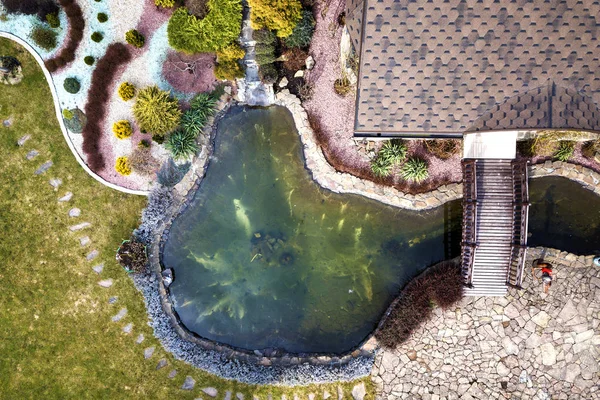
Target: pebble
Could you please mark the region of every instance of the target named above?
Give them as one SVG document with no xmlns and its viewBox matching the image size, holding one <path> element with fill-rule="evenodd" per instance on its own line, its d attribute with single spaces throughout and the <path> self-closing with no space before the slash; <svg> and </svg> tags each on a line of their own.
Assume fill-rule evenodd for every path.
<svg viewBox="0 0 600 400">
<path fill-rule="evenodd" d="M 102 280 L 97 283 L 102 287 L 107 288 L 111 287 L 113 283 L 113 279 L 109 279 Z"/>
<path fill-rule="evenodd" d="M 70 209 L 68 214 L 70 218 L 71 217 L 79 217 L 81 214 L 81 210 L 77 208 L 73 208 L 71 209 Z"/>
<path fill-rule="evenodd" d="M 111 305 L 116 303 L 118 299 L 118 296 L 113 296 L 109 298 L 108 303 L 111 304 Z"/>
<path fill-rule="evenodd" d="M 149 347 L 144 350 L 144 357 L 145 359 L 149 359 L 154 354 L 155 348 L 156 347 Z"/>
<path fill-rule="evenodd" d="M 64 196 L 58 199 L 59 202 L 67 202 L 71 200 L 73 195 L 71 192 L 67 192 Z"/>
<path fill-rule="evenodd" d="M 177 370 L 174 369 L 169 372 L 168 377 L 169 379 L 173 379 L 177 374 Z"/>
<path fill-rule="evenodd" d="M 40 175 L 46 172 L 53 164 L 53 162 L 52 161 L 48 161 L 44 163 L 33 173 L 36 175 Z"/>
<path fill-rule="evenodd" d="M 113 322 L 117 322 L 121 320 L 125 317 L 127 313 L 127 309 L 126 308 L 122 308 L 116 315 L 111 318 Z"/>
<path fill-rule="evenodd" d="M 68 228 L 72 231 L 78 231 L 87 228 L 91 226 L 91 223 L 87 222 L 83 222 L 81 223 L 70 227 Z"/>
</svg>

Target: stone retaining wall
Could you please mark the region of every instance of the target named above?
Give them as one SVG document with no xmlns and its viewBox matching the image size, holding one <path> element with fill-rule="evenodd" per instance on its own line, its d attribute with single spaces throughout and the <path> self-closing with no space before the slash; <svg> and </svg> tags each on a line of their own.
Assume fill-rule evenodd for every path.
<svg viewBox="0 0 600 400">
<path fill-rule="evenodd" d="M 337 172 L 326 160 L 320 147 L 315 141 L 313 132 L 308 121 L 307 115 L 298 98 L 286 89 L 276 94 L 276 104 L 287 107 L 292 114 L 303 145 L 307 168 L 311 171 L 313 179 L 323 187 L 337 193 L 350 193 L 357 194 L 397 207 L 412 210 L 423 210 L 435 208 L 446 202 L 462 198 L 462 184 L 449 184 L 427 193 L 413 195 L 404 193 L 392 187 L 379 185 L 373 182 L 356 177 L 350 174 Z"/>
<path fill-rule="evenodd" d="M 594 192 L 595 194 L 600 195 L 600 174 L 586 167 L 565 162 L 557 161 L 547 161 L 542 164 L 531 165 L 529 168 L 531 178 L 545 177 L 550 176 L 559 176 L 564 177 L 579 183 L 584 187 Z"/>
</svg>

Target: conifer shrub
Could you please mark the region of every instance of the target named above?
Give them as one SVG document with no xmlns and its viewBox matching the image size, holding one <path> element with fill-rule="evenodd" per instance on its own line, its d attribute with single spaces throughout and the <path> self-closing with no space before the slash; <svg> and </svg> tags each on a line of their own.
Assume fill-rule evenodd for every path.
<svg viewBox="0 0 600 400">
<path fill-rule="evenodd" d="M 125 36 L 126 42 L 135 47 L 140 48 L 144 46 L 145 42 L 145 37 L 138 31 L 134 29 L 127 31 Z"/>
<path fill-rule="evenodd" d="M 139 125 L 141 130 L 160 136 L 175 129 L 178 125 L 182 116 L 177 100 L 173 99 L 168 92 L 160 90 L 157 86 L 150 86 L 139 91 L 133 110 L 134 115 Z"/>
<path fill-rule="evenodd" d="M 134 98 L 136 89 L 134 85 L 128 82 L 124 82 L 119 85 L 118 93 L 119 95 L 122 100 L 126 101 L 130 100 Z"/>
<path fill-rule="evenodd" d="M 46 15 L 46 21 L 51 28 L 55 28 L 55 29 L 60 27 L 60 20 L 57 12 L 54 13 L 50 13 Z"/>
<path fill-rule="evenodd" d="M 274 31 L 278 37 L 285 38 L 291 35 L 293 30 L 302 18 L 302 4 L 297 0 L 248 0 L 251 11 L 251 21 L 253 29 L 266 29 Z"/>
<path fill-rule="evenodd" d="M 115 136 L 119 139 L 124 139 L 128 138 L 132 135 L 133 131 L 133 130 L 129 121 L 127 120 L 122 120 L 115 122 L 113 125 L 112 130 Z"/>
<path fill-rule="evenodd" d="M 30 34 L 30 38 L 41 48 L 48 51 L 54 49 L 57 45 L 57 33 L 52 29 L 41 26 L 35 26 L 32 30 Z"/>
<path fill-rule="evenodd" d="M 170 46 L 177 50 L 189 53 L 214 52 L 221 50 L 237 40 L 241 32 L 242 10 L 241 0 L 208 0 L 208 14 L 202 19 L 188 13 L 185 7 L 178 8 L 172 15 L 169 21 L 167 31 Z"/>
<path fill-rule="evenodd" d="M 62 112 L 63 118 L 67 120 L 71 120 L 73 117 L 74 116 L 72 111 L 66 108 L 62 110 Z"/>
<path fill-rule="evenodd" d="M 97 14 L 97 18 L 100 23 L 104 23 L 108 21 L 108 15 L 105 13 L 101 12 Z"/>
<path fill-rule="evenodd" d="M 59 0 L 60 5 L 62 6 L 68 19 L 69 32 L 67 36 L 67 41 L 65 46 L 60 50 L 59 54 L 45 61 L 45 66 L 50 72 L 54 72 L 72 62 L 75 58 L 76 51 L 83 37 L 85 22 L 81 9 L 77 3 L 73 0 Z"/>
<path fill-rule="evenodd" d="M 115 170 L 120 174 L 124 176 L 130 175 L 132 171 L 130 166 L 129 164 L 128 157 L 122 156 L 117 158 L 115 165 Z"/>
<path fill-rule="evenodd" d="M 159 6 L 165 8 L 170 8 L 174 7 L 175 3 L 175 0 L 154 0 L 156 6 Z"/>
<path fill-rule="evenodd" d="M 84 63 L 89 66 L 92 66 L 94 64 L 95 60 L 96 59 L 92 56 L 85 56 L 84 59 Z"/>
<path fill-rule="evenodd" d="M 101 42 L 105 36 L 100 32 L 97 31 L 92 33 L 91 38 L 94 42 Z"/>
<path fill-rule="evenodd" d="M 310 44 L 314 32 L 315 22 L 312 12 L 305 9 L 302 13 L 302 18 L 296 25 L 289 36 L 285 37 L 284 42 L 287 47 L 292 48 L 307 48 Z"/>
<path fill-rule="evenodd" d="M 70 77 L 65 79 L 63 84 L 64 88 L 68 93 L 75 94 L 79 92 L 80 88 L 80 83 L 78 79 L 73 77 Z"/>
<path fill-rule="evenodd" d="M 215 78 L 223 80 L 233 80 L 236 78 L 242 77 L 244 73 L 239 61 L 244 57 L 245 53 L 243 49 L 236 43 L 233 43 L 218 51 L 217 52 L 215 71 Z"/>
</svg>

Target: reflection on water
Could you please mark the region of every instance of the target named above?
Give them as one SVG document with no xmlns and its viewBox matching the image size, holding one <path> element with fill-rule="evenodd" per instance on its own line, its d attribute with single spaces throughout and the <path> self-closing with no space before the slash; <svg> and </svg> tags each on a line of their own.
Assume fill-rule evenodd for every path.
<svg viewBox="0 0 600 400">
<path fill-rule="evenodd" d="M 580 184 L 561 177 L 549 177 L 530 180 L 530 220 L 529 229 L 530 237 L 527 243 L 531 246 L 543 246 L 555 248 L 582 255 L 595 254 L 600 254 L 600 198 L 592 192 L 584 188 Z"/>
<path fill-rule="evenodd" d="M 184 325 L 201 336 L 246 349 L 281 348 L 294 352 L 343 352 L 358 344 L 374 327 L 395 294 L 411 277 L 433 263 L 459 254 L 461 209 L 458 201 L 432 211 L 419 213 L 400 210 L 356 195 L 339 195 L 322 189 L 313 182 L 304 166 L 300 142 L 290 113 L 285 108 L 273 107 L 268 109 L 234 109 L 219 125 L 214 156 L 204 180 L 191 206 L 174 222 L 165 248 L 163 260 L 165 267 L 174 267 L 176 279 L 171 288 L 176 308 Z"/>
</svg>

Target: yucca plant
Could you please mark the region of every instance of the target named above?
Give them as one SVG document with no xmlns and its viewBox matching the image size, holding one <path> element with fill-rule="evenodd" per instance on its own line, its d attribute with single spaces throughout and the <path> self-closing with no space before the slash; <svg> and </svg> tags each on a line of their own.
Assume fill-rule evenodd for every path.
<svg viewBox="0 0 600 400">
<path fill-rule="evenodd" d="M 385 177 L 390 175 L 392 166 L 392 163 L 389 158 L 377 156 L 371 162 L 371 169 L 373 173 L 376 177 Z"/>
<path fill-rule="evenodd" d="M 559 144 L 558 148 L 554 155 L 554 157 L 560 161 L 564 162 L 569 160 L 572 156 L 574 152 L 575 144 L 575 142 L 571 141 L 561 141 Z"/>
<path fill-rule="evenodd" d="M 217 99 L 213 95 L 212 93 L 200 93 L 190 102 L 190 109 L 194 110 L 203 115 L 208 119 L 208 117 L 212 116 L 216 108 Z"/>
<path fill-rule="evenodd" d="M 408 159 L 400 171 L 401 175 L 405 180 L 415 182 L 420 182 L 428 178 L 428 166 L 425 160 L 415 157 Z"/>
<path fill-rule="evenodd" d="M 176 128 L 180 121 L 182 113 L 179 108 L 178 101 L 172 98 L 168 92 L 160 90 L 157 86 L 150 86 L 139 91 L 133 110 L 134 115 L 141 129 L 142 130 L 157 135 L 162 135 Z"/>
<path fill-rule="evenodd" d="M 187 132 L 192 133 L 196 135 L 203 129 L 208 119 L 201 113 L 199 113 L 192 109 L 186 111 L 183 116 L 181 120 L 181 127 Z"/>
<path fill-rule="evenodd" d="M 392 140 L 384 143 L 378 154 L 378 158 L 379 157 L 385 158 L 389 160 L 391 164 L 400 164 L 406 159 L 407 155 L 407 148 L 402 141 L 398 140 Z"/>
<path fill-rule="evenodd" d="M 198 135 L 192 133 L 185 130 L 177 130 L 170 134 L 166 142 L 165 143 L 165 147 L 169 150 L 172 155 L 174 159 L 183 159 L 188 158 L 194 155 L 199 149 L 199 148 L 196 142 L 196 136 Z"/>
</svg>

